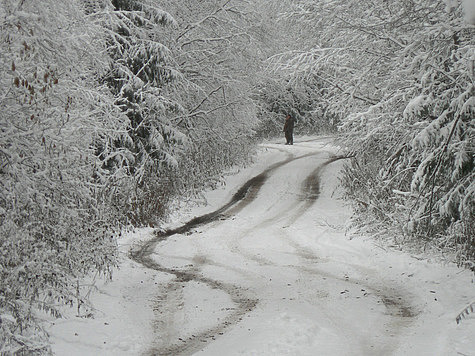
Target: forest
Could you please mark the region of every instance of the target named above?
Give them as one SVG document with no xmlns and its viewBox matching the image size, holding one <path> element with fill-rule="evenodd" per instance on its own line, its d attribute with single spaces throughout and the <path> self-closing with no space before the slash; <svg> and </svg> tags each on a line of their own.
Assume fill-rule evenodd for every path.
<svg viewBox="0 0 475 356">
<path fill-rule="evenodd" d="M 353 227 L 377 238 L 390 237 L 396 245 L 439 252 L 461 267 L 475 271 L 475 182 L 474 178 L 475 112 L 475 4 L 469 0 L 404 0 L 384 1 L 362 0 L 61 0 L 3 0 L 0 9 L 0 352 L 21 354 L 48 353 L 48 340 L 40 322 L 44 314 L 60 318 L 62 305 L 80 308 L 88 303 L 86 291 L 79 287 L 82 278 L 95 274 L 111 279 L 117 263 L 117 241 L 125 227 L 158 226 L 167 218 L 176 200 L 199 196 L 202 191 L 217 186 L 228 169 L 249 164 L 260 141 L 280 136 L 285 115 L 290 114 L 297 119 L 297 134 L 333 134 L 349 158 L 340 181 L 354 210 Z"/>
</svg>

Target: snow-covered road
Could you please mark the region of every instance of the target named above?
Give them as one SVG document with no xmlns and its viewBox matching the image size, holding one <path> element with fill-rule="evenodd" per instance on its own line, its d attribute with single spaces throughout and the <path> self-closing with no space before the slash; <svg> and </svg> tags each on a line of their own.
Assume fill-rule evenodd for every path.
<svg viewBox="0 0 475 356">
<path fill-rule="evenodd" d="M 258 165 L 229 179 L 227 188 L 207 194 L 210 206 L 196 218 L 178 223 L 164 231 L 148 233 L 144 242 L 134 247 L 123 272 L 129 276 L 128 284 L 119 282 L 115 293 L 117 308 L 123 308 L 120 318 L 104 313 L 108 325 L 128 325 L 127 338 L 97 342 L 97 354 L 196 355 L 447 355 L 453 352 L 469 355 L 473 344 L 466 329 L 474 326 L 473 320 L 467 320 L 465 326 L 457 327 L 454 320 L 457 311 L 474 295 L 469 273 L 412 258 L 401 252 L 387 251 L 362 238 L 349 239 L 345 232 L 350 212 L 339 198 L 337 175 L 343 161 L 335 159 L 337 152 L 328 139 L 297 140 L 294 146 L 264 144 Z M 66 351 L 68 337 L 56 329 L 57 352 Z M 138 307 L 141 311 L 130 317 L 135 294 L 146 304 Z M 83 354 L 94 354 L 95 344 L 90 341 Z M 136 330 L 141 320 L 146 322 L 140 334 Z M 142 336 L 133 347 L 134 332 Z M 140 276 L 132 276 L 128 270 L 140 271 Z M 138 317 L 147 309 L 151 312 L 144 318 Z M 134 286 L 140 278 L 140 287 Z"/>
</svg>

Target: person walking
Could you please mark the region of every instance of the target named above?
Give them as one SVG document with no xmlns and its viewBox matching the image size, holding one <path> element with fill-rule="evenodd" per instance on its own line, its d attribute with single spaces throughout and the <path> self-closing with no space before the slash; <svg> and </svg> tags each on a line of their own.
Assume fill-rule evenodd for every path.
<svg viewBox="0 0 475 356">
<path fill-rule="evenodd" d="M 286 141 L 286 145 L 293 145 L 293 132 L 295 120 L 289 115 L 287 115 L 285 121 L 283 131 L 285 134 Z"/>
</svg>

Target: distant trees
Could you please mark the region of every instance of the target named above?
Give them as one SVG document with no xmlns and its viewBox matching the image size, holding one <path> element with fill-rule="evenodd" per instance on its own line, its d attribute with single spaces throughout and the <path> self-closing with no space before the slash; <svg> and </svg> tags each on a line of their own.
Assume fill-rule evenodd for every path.
<svg viewBox="0 0 475 356">
<path fill-rule="evenodd" d="M 260 75 L 255 86 L 254 97 L 257 104 L 260 122 L 257 131 L 259 136 L 266 137 L 274 136 L 282 131 L 283 120 L 288 112 L 298 120 L 297 131 L 302 134 L 335 132 L 338 122 L 338 116 L 328 110 L 329 106 L 324 93 L 328 91 L 324 81 L 315 72 L 305 71 L 301 55 L 306 56 L 316 37 L 310 24 L 304 23 L 289 9 L 293 9 L 294 2 L 284 0 L 279 2 L 267 2 L 261 6 L 263 25 L 263 29 L 266 33 L 266 40 L 264 69 Z"/>
<path fill-rule="evenodd" d="M 297 132 L 300 134 L 331 133 L 337 131 L 338 118 L 330 113 L 326 112 L 326 106 L 320 92 L 322 87 L 315 81 L 311 79 L 300 78 L 296 80 L 289 75 L 283 76 L 279 75 L 280 68 L 278 67 L 272 71 L 267 78 L 262 78 L 262 82 L 258 83 L 254 89 L 253 99 L 258 103 L 258 107 L 257 115 L 260 120 L 256 132 L 258 136 L 267 138 L 274 137 L 282 134 L 282 130 L 285 117 L 288 113 L 297 120 Z"/>
<path fill-rule="evenodd" d="M 358 155 L 346 169 L 343 182 L 355 204 L 357 220 L 359 226 L 380 234 L 387 228 L 396 229 L 407 238 L 412 237 L 438 247 L 454 249 L 460 263 L 473 268 L 475 259 L 474 220 L 474 129 L 475 95 L 473 65 L 475 31 L 472 24 L 465 22 L 462 4 L 458 1 L 440 1 L 418 0 L 383 2 L 334 0 L 322 2 L 303 0 L 296 3 L 294 9 L 286 15 L 300 21 L 302 29 L 316 34 L 312 47 L 297 54 L 290 53 L 281 57 L 281 68 L 287 67 L 296 78 L 317 77 L 324 83 L 323 98 L 329 109 L 342 118 L 342 129 L 346 136 L 346 145 Z"/>
</svg>

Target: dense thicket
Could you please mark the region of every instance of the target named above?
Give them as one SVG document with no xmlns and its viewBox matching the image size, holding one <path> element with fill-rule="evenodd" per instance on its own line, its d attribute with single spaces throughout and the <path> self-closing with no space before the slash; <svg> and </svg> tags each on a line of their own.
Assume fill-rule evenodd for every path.
<svg viewBox="0 0 475 356">
<path fill-rule="evenodd" d="M 62 305 L 84 305 L 81 277 L 94 272 L 108 275 L 116 262 L 115 230 L 130 222 L 136 225 L 157 225 L 174 199 L 216 183 L 220 173 L 231 165 L 248 161 L 255 138 L 280 134 L 283 119 L 288 112 L 298 118 L 297 133 L 330 131 L 340 124 L 348 150 L 357 155 L 346 168 L 343 183 L 355 204 L 355 221 L 360 227 L 380 234 L 389 230 L 406 239 L 456 251 L 459 262 L 473 268 L 475 259 L 474 202 L 474 105 L 475 17 L 469 1 L 445 0 L 401 0 L 376 2 L 368 0 L 285 0 L 277 1 L 213 0 L 191 1 L 181 0 L 3 0 L 0 9 L 0 352 L 43 352 L 49 348 L 33 319 L 40 309 L 57 316 Z"/>
<path fill-rule="evenodd" d="M 176 21 L 170 14 L 157 7 L 154 1 L 113 0 L 110 5 L 110 13 L 114 16 L 112 20 L 104 23 L 108 42 L 107 53 L 110 58 L 109 69 L 99 79 L 110 91 L 114 97 L 116 106 L 127 119 L 126 133 L 113 142 L 113 155 L 108 155 L 102 151 L 107 148 L 96 144 L 96 152 L 103 161 L 105 169 L 112 172 L 121 172 L 121 176 L 115 180 L 111 200 L 114 209 L 123 212 L 127 221 L 135 225 L 156 224 L 159 218 L 165 214 L 169 202 L 173 197 L 170 186 L 163 177 L 163 173 L 174 169 L 177 165 L 176 151 L 186 143 L 186 137 L 169 117 L 185 111 L 171 93 L 175 85 L 182 80 L 182 76 L 176 69 L 173 56 L 162 40 L 163 34 L 167 27 L 176 26 Z M 89 5 L 90 16 L 104 19 L 103 10 L 94 2 Z"/>
<path fill-rule="evenodd" d="M 36 310 L 43 310 L 57 315 L 57 304 L 82 303 L 82 298 L 77 292 L 78 278 L 92 271 L 108 274 L 115 261 L 116 250 L 115 241 L 111 237 L 113 217 L 109 210 L 104 196 L 110 182 L 108 174 L 102 174 L 101 162 L 94 152 L 93 143 L 99 143 L 105 147 L 119 135 L 125 123 L 107 90 L 96 82 L 96 77 L 105 71 L 108 61 L 99 26 L 85 16 L 80 3 L 75 1 L 43 1 L 40 7 L 32 1 L 4 1 L 0 7 L 0 185 L 0 343 L 3 351 L 35 350 L 45 348 L 38 333 L 29 338 L 26 333 Z"/>
<path fill-rule="evenodd" d="M 360 227 L 382 235 L 389 229 L 395 231 L 393 235 L 430 246 L 455 251 L 459 262 L 473 268 L 475 259 L 474 202 L 474 132 L 475 94 L 474 83 L 475 35 L 473 9 L 470 2 L 421 0 L 383 2 L 334 0 L 322 1 L 302 0 L 284 17 L 315 37 L 304 50 L 282 54 L 279 59 L 280 69 L 288 71 L 297 79 L 318 78 L 324 85 L 323 98 L 330 112 L 340 117 L 347 147 L 357 155 L 346 168 L 343 182 L 349 196 L 355 203 L 355 219 Z"/>
<path fill-rule="evenodd" d="M 226 167 L 249 160 L 251 136 L 255 115 L 245 80 L 257 66 L 253 60 L 255 41 L 247 32 L 252 30 L 246 11 L 252 13 L 249 3 L 205 1 L 179 4 L 146 0 L 47 0 L 43 1 L 7 0 L 0 4 L 0 268 L 0 352 L 43 353 L 49 348 L 35 318 L 39 310 L 58 316 L 63 305 L 81 306 L 86 303 L 81 278 L 93 272 L 109 275 L 116 262 L 117 251 L 114 234 L 126 223 L 155 225 L 167 210 L 170 200 L 181 194 L 196 192 L 215 180 Z M 159 5 L 175 10 L 174 18 Z"/>
<path fill-rule="evenodd" d="M 258 136 L 268 138 L 282 134 L 283 121 L 286 115 L 290 114 L 297 120 L 296 127 L 296 134 L 326 133 L 335 132 L 338 124 L 338 117 L 328 111 L 328 104 L 324 95 L 325 89 L 325 83 L 317 76 L 307 72 L 305 76 L 295 75 L 301 72 L 300 65 L 285 61 L 299 53 L 311 44 L 315 37 L 313 32 L 311 31 L 298 20 L 288 15 L 290 9 L 293 5 L 293 1 L 283 0 L 263 4 L 260 9 L 262 16 L 262 35 L 265 39 L 265 46 L 261 48 L 264 55 L 265 68 L 257 77 L 254 87 L 253 97 L 256 104 L 259 121 L 256 131 Z"/>
</svg>

